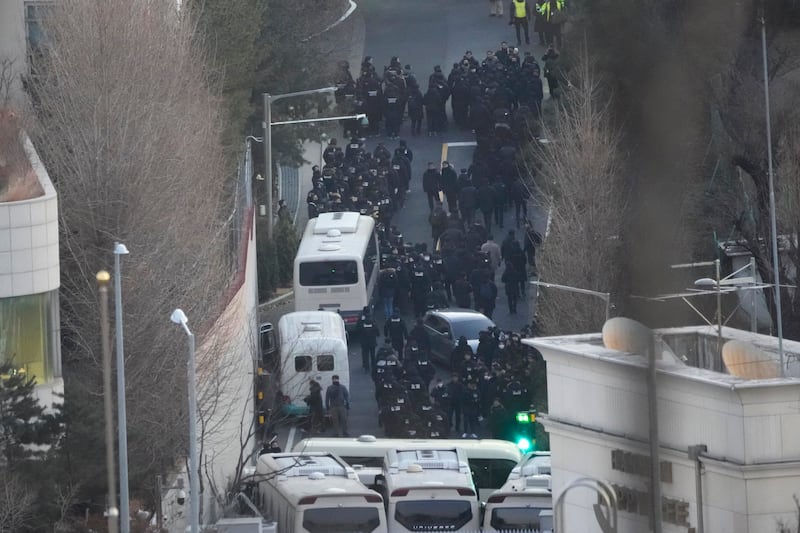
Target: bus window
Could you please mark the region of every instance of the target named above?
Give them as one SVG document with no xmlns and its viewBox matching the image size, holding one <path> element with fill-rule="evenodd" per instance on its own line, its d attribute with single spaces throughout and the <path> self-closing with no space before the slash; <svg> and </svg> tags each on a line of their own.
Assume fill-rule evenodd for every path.
<svg viewBox="0 0 800 533">
<path fill-rule="evenodd" d="M 312 356 L 295 356 L 295 372 L 312 372 Z"/>
<path fill-rule="evenodd" d="M 540 527 L 540 512 L 550 509 L 531 507 L 509 508 L 503 507 L 497 507 L 492 510 L 491 523 L 492 528 L 499 530 L 510 531 L 518 530 L 529 531 L 539 531 Z"/>
<path fill-rule="evenodd" d="M 307 262 L 299 264 L 299 282 L 301 286 L 323 286 L 352 285 L 358 283 L 358 271 L 356 261 L 318 261 L 316 262 Z"/>
<path fill-rule="evenodd" d="M 511 471 L 517 464 L 511 460 L 501 459 L 469 459 L 469 463 L 475 486 L 484 489 L 500 489 L 506 481 Z"/>
<path fill-rule="evenodd" d="M 470 502 L 466 500 L 440 500 L 424 500 L 398 501 L 396 505 L 395 518 L 399 524 L 409 530 L 434 530 L 439 529 L 458 530 L 469 522 L 472 518 L 472 507 Z"/>
<path fill-rule="evenodd" d="M 355 532 L 370 533 L 379 527 L 380 523 L 378 508 L 374 507 L 341 507 L 335 508 L 306 509 L 303 514 L 303 528 L 311 533 L 350 533 Z"/>
<path fill-rule="evenodd" d="M 334 355 L 321 355 L 317 357 L 317 371 L 334 371 Z"/>
</svg>

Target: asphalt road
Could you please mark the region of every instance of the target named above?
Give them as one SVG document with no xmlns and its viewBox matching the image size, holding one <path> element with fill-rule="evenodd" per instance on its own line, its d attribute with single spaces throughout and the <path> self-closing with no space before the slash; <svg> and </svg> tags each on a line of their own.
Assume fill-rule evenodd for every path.
<svg viewBox="0 0 800 533">
<path fill-rule="evenodd" d="M 447 75 L 453 63 L 459 61 L 466 50 L 472 50 L 476 58 L 483 59 L 486 51 L 499 49 L 500 42 L 506 40 L 513 44 L 515 38 L 506 18 L 488 17 L 489 3 L 485 0 L 361 0 L 358 11 L 366 26 L 366 38 L 364 54 L 372 56 L 377 69 L 381 70 L 395 54 L 404 65 L 410 63 L 423 89 L 435 65 L 440 65 Z M 422 136 L 411 137 L 407 120 L 400 132 L 414 153 L 411 192 L 404 208 L 393 218 L 393 223 L 400 228 L 407 242 L 431 242 L 427 201 L 421 189 L 421 177 L 428 161 L 441 162 L 443 144 L 474 141 L 474 135 L 468 131 L 457 131 L 452 121 L 449 133 L 434 137 L 427 137 L 424 126 Z M 377 423 L 377 407 L 374 397 L 374 388 L 370 377 L 361 371 L 360 347 L 356 338 L 350 342 L 351 394 L 351 408 L 349 416 L 349 435 L 354 436 L 362 434 L 384 435 Z M 494 320 L 501 329 L 517 330 L 530 322 L 529 305 L 520 302 L 517 315 L 509 315 L 502 285 L 498 283 L 500 290 Z M 456 169 L 466 168 L 472 159 L 472 149 L 468 147 L 448 147 L 447 158 Z M 544 232 L 545 216 L 531 204 L 529 213 L 539 231 Z M 513 227 L 513 214 L 509 211 L 506 216 L 504 229 L 492 228 L 496 239 L 499 243 L 508 229 Z M 367 139 L 367 147 L 371 150 L 382 140 L 391 151 L 398 143 L 380 136 Z M 307 435 L 297 429 L 282 435 L 291 442 L 281 441 L 290 445 Z M 522 48 L 540 57 L 545 51 L 537 45 Z M 409 329 L 413 324 L 413 317 L 404 317 Z M 352 65 L 353 75 L 357 76 L 357 65 Z M 309 154 L 306 159 L 315 160 L 314 154 Z"/>
</svg>

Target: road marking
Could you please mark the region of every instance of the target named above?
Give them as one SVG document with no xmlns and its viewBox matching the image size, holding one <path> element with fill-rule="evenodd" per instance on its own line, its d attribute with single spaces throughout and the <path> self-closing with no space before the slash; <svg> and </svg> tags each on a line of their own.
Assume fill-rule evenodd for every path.
<svg viewBox="0 0 800 533">
<path fill-rule="evenodd" d="M 287 439 L 286 445 L 284 451 L 289 452 L 289 450 L 290 452 L 294 442 L 296 430 L 296 426 L 292 425 L 289 431 L 289 433 Z"/>
</svg>

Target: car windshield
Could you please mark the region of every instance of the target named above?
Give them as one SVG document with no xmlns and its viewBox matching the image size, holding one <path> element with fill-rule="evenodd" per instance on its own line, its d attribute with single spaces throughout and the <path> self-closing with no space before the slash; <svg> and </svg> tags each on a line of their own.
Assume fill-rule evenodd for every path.
<svg viewBox="0 0 800 533">
<path fill-rule="evenodd" d="M 462 335 L 468 340 L 478 339 L 480 332 L 488 329 L 494 326 L 494 323 L 488 318 L 480 316 L 463 319 L 460 318 L 451 322 L 452 334 L 454 340 L 458 340 Z"/>
</svg>

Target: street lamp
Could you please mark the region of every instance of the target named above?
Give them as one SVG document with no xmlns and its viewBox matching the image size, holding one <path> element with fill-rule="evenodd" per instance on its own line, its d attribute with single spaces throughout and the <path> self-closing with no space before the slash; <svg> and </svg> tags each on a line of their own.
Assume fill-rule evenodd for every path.
<svg viewBox="0 0 800 533">
<path fill-rule="evenodd" d="M 528 282 L 539 287 L 551 288 L 593 296 L 600 298 L 605 302 L 605 320 L 610 319 L 610 293 L 597 291 L 550 283 L 534 280 Z"/>
<path fill-rule="evenodd" d="M 781 368 L 781 376 L 784 377 L 784 360 L 783 337 L 780 283 L 779 255 L 776 216 L 776 210 L 774 180 L 771 133 L 769 86 L 764 5 L 762 0 L 761 8 L 761 35 L 763 72 L 766 126 L 766 138 L 768 157 L 769 197 L 770 208 L 771 242 L 773 264 L 774 288 L 774 296 L 776 312 L 776 321 L 778 341 L 779 357 Z"/>
<path fill-rule="evenodd" d="M 126 256 L 129 252 L 124 244 L 115 241 L 114 248 L 114 273 L 115 307 L 116 353 L 118 421 L 120 495 L 120 533 L 129 533 L 130 526 L 128 471 L 127 430 L 124 349 L 123 334 L 122 301 L 120 259 L 121 254 Z"/>
<path fill-rule="evenodd" d="M 111 378 L 111 351 L 109 326 L 108 287 L 111 277 L 107 271 L 101 270 L 96 275 L 100 297 L 101 342 L 103 361 L 103 377 L 106 461 L 108 492 L 108 501 L 106 513 L 108 524 L 108 532 L 115 533 L 119 530 L 117 521 L 119 512 L 117 506 L 114 452 L 113 417 Z"/>
<path fill-rule="evenodd" d="M 187 374 L 189 413 L 189 453 L 190 457 L 189 464 L 190 494 L 190 515 L 191 533 L 199 533 L 199 464 L 198 460 L 196 424 L 197 410 L 196 385 L 195 342 L 195 336 L 188 327 L 188 320 L 182 309 L 178 308 L 173 311 L 170 318 L 172 322 L 181 326 L 187 335 L 189 346 L 189 354 Z"/>
<path fill-rule="evenodd" d="M 280 99 L 292 97 L 316 94 L 332 93 L 336 91 L 336 87 L 327 87 L 318 89 L 289 93 L 274 96 L 268 93 L 263 93 L 264 119 L 263 123 L 264 135 L 265 167 L 266 184 L 267 192 L 266 198 L 267 214 L 267 236 L 271 240 L 273 236 L 272 203 L 272 186 L 273 182 L 272 167 L 272 162 L 271 129 L 272 124 L 271 113 L 271 107 L 272 103 Z"/>
</svg>

